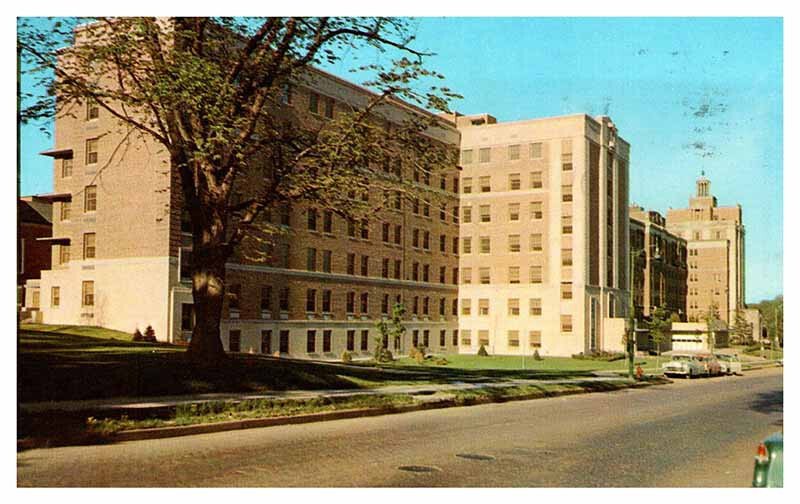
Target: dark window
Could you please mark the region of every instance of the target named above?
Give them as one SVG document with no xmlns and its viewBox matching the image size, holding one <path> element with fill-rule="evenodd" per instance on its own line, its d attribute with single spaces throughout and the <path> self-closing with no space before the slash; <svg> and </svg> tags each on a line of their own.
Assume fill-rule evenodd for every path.
<svg viewBox="0 0 800 504">
<path fill-rule="evenodd" d="M 309 209 L 307 216 L 307 226 L 309 230 L 317 230 L 317 209 Z"/>
<path fill-rule="evenodd" d="M 362 256 L 361 259 L 361 275 L 364 276 L 368 276 L 369 274 L 369 257 L 367 256 Z"/>
<path fill-rule="evenodd" d="M 228 288 L 229 308 L 231 310 L 240 310 L 241 284 L 233 284 Z"/>
<path fill-rule="evenodd" d="M 279 334 L 279 353 L 289 353 L 289 330 L 281 330 Z"/>
<path fill-rule="evenodd" d="M 229 333 L 229 352 L 241 352 L 241 330 L 231 330 Z"/>
<path fill-rule="evenodd" d="M 331 347 L 332 331 L 330 330 L 323 330 L 323 352 L 327 353 L 331 352 Z"/>
<path fill-rule="evenodd" d="M 354 313 L 355 311 L 355 292 L 348 292 L 347 295 L 346 308 L 346 312 L 349 313 Z"/>
<path fill-rule="evenodd" d="M 332 310 L 332 290 L 322 290 L 322 309 L 323 313 L 330 313 Z"/>
<path fill-rule="evenodd" d="M 307 301 L 306 312 L 316 312 L 316 289 L 307 289 Z"/>
<path fill-rule="evenodd" d="M 314 353 L 316 348 L 316 330 L 307 330 L 307 353 Z"/>
<path fill-rule="evenodd" d="M 354 275 L 355 273 L 355 254 L 351 253 L 347 253 L 347 274 Z"/>
<path fill-rule="evenodd" d="M 272 306 L 272 286 L 262 286 L 261 291 L 261 297 L 260 306 L 261 310 L 271 310 Z"/>
<path fill-rule="evenodd" d="M 366 293 L 362 293 L 360 297 L 360 301 L 361 313 L 364 314 L 368 313 L 369 310 L 368 293 L 364 292 Z"/>
<path fill-rule="evenodd" d="M 181 331 L 192 331 L 195 323 L 195 314 L 194 309 L 192 303 L 182 303 L 181 308 Z"/>
<path fill-rule="evenodd" d="M 279 292 L 279 309 L 282 311 L 289 311 L 289 287 L 282 287 Z"/>
<path fill-rule="evenodd" d="M 368 349 L 369 330 L 362 330 L 361 333 L 361 343 L 360 347 L 362 351 L 367 351 Z"/>
<path fill-rule="evenodd" d="M 272 354 L 271 348 L 271 344 L 272 330 L 261 330 L 261 354 Z"/>
<path fill-rule="evenodd" d="M 446 345 L 446 330 L 440 330 L 439 346 L 441 347 L 445 347 Z"/>
<path fill-rule="evenodd" d="M 332 233 L 332 225 L 333 215 L 331 211 L 327 210 L 323 214 L 323 231 L 327 233 Z"/>
<path fill-rule="evenodd" d="M 419 330 L 413 330 L 412 335 L 412 346 L 414 347 L 418 347 L 419 345 Z"/>
<path fill-rule="evenodd" d="M 451 344 L 454 346 L 458 346 L 458 331 L 457 329 L 452 331 L 452 339 Z"/>
<path fill-rule="evenodd" d="M 346 336 L 347 342 L 346 341 L 348 351 L 354 351 L 355 347 L 355 330 L 347 330 Z"/>
<path fill-rule="evenodd" d="M 309 96 L 309 111 L 315 114 L 319 114 L 319 94 L 311 92 Z"/>
</svg>

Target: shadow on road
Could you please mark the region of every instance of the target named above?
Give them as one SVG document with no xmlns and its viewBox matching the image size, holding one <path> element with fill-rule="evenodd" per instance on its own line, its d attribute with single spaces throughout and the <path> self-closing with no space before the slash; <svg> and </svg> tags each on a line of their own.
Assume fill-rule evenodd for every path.
<svg viewBox="0 0 800 504">
<path fill-rule="evenodd" d="M 748 405 L 751 410 L 766 414 L 777 413 L 783 413 L 783 391 L 781 390 L 768 391 L 770 392 L 759 393 Z"/>
</svg>

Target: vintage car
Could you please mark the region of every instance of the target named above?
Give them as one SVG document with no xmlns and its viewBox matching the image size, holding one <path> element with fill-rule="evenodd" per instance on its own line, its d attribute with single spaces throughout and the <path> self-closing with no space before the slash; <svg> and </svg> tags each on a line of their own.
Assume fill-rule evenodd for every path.
<svg viewBox="0 0 800 504">
<path fill-rule="evenodd" d="M 758 445 L 755 461 L 754 473 L 752 487 L 783 487 L 783 437 L 782 433 L 775 433 Z"/>
<path fill-rule="evenodd" d="M 735 354 L 715 354 L 720 365 L 722 369 L 722 373 L 730 375 L 732 374 L 741 375 L 742 373 L 742 364 L 737 355 Z"/>
<path fill-rule="evenodd" d="M 705 370 L 705 374 L 708 376 L 716 376 L 722 373 L 721 365 L 717 359 L 713 354 L 709 353 L 697 353 L 697 358 L 701 363 Z"/>
<path fill-rule="evenodd" d="M 707 374 L 704 364 L 699 361 L 696 354 L 684 353 L 672 354 L 672 360 L 663 364 L 662 369 L 666 376 L 682 376 L 688 378 Z"/>
</svg>

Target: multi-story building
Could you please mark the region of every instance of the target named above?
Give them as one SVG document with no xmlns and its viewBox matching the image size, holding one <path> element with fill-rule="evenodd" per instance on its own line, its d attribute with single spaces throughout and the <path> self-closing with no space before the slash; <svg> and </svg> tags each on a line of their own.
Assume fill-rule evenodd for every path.
<svg viewBox="0 0 800 504">
<path fill-rule="evenodd" d="M 702 175 L 696 182 L 696 195 L 690 198 L 688 209 L 670 209 L 667 214 L 666 227 L 670 232 L 686 240 L 688 249 L 687 314 L 688 321 L 701 321 L 711 305 L 716 305 L 719 317 L 730 326 L 734 321 L 736 308 L 744 308 L 745 269 L 745 231 L 743 223 L 741 206 L 719 207 L 710 190 L 710 181 Z"/>
<path fill-rule="evenodd" d="M 637 319 L 649 318 L 656 307 L 664 307 L 672 314 L 678 314 L 684 322 L 686 318 L 687 244 L 685 239 L 676 236 L 666 230 L 664 217 L 656 211 L 647 211 L 638 205 L 629 207 L 631 255 L 634 266 L 634 305 Z"/>
<path fill-rule="evenodd" d="M 609 117 L 592 118 L 583 114 L 504 123 L 487 114 L 470 116 L 453 115 L 452 119 L 461 133 L 461 194 L 459 314 L 460 350 L 472 354 L 483 344 L 490 353 L 565 355 L 602 349 L 613 350 L 621 349 L 627 293 L 629 144 L 620 137 Z"/>
<path fill-rule="evenodd" d="M 300 356 L 337 357 L 344 351 L 371 353 L 376 345 L 375 320 L 389 313 L 396 302 L 403 302 L 408 311 L 406 341 L 389 342 L 389 348 L 403 353 L 416 344 L 440 351 L 455 351 L 457 338 L 456 314 L 458 253 L 457 166 L 439 176 L 415 176 L 407 165 L 399 175 L 417 184 L 423 197 L 414 203 L 403 201 L 357 225 L 329 212 L 307 206 L 280 209 L 266 217 L 285 230 L 266 263 L 237 256 L 227 265 L 227 299 L 223 309 L 222 338 L 225 349 Z M 55 148 L 42 154 L 54 157 L 54 192 L 46 198 L 55 203 L 52 248 L 53 268 L 42 273 L 41 295 L 45 323 L 98 325 L 129 332 L 152 325 L 159 340 L 184 343 L 191 334 L 193 322 L 191 283 L 188 273 L 191 241 L 181 207 L 179 182 L 170 169 L 166 151 L 145 137 L 126 137 L 112 116 L 93 104 L 55 119 Z M 284 96 L 282 105 L 307 121 L 326 121 L 353 106 L 363 106 L 371 96 L 367 90 L 321 71 L 316 71 Z M 426 133 L 445 148 L 457 150 L 460 133 L 445 119 L 436 118 L 438 124 Z M 397 101 L 384 110 L 389 120 L 408 114 L 429 114 L 411 105 Z M 437 195 L 428 202 L 423 195 L 431 193 Z"/>
<path fill-rule="evenodd" d="M 23 320 L 30 316 L 35 316 L 40 304 L 40 294 L 38 286 L 41 272 L 50 268 L 50 246 L 42 240 L 52 235 L 52 205 L 47 201 L 35 196 L 27 196 L 19 199 L 17 203 L 18 232 L 17 241 L 17 287 L 18 299 L 17 303 Z"/>
</svg>

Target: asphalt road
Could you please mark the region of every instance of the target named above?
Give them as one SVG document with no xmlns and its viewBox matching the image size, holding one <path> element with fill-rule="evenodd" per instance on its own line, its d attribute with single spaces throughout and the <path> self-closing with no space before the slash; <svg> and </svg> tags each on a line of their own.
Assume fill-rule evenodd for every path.
<svg viewBox="0 0 800 504">
<path fill-rule="evenodd" d="M 746 376 L 690 380 L 645 389 L 427 411 L 385 416 L 105 445 L 31 450 L 18 453 L 18 486 L 138 487 L 145 486 L 321 487 L 336 486 L 385 487 L 397 486 L 448 487 L 482 486 L 495 487 L 745 487 L 751 484 L 754 451 L 760 439 L 783 428 L 783 376 L 781 368 L 749 372 Z"/>
</svg>

